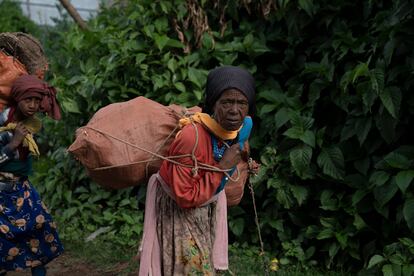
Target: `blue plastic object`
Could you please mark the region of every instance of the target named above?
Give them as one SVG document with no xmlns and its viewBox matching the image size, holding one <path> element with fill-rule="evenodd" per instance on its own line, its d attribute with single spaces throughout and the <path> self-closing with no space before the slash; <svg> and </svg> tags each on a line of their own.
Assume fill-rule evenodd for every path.
<svg viewBox="0 0 414 276">
<path fill-rule="evenodd" d="M 245 142 L 248 140 L 253 126 L 253 122 L 251 117 L 250 116 L 246 116 L 243 122 L 243 125 L 238 135 L 238 141 L 241 151 L 242 149 L 243 151 Z M 223 190 L 225 186 L 228 181 L 229 180 L 227 176 L 224 176 L 221 181 L 220 185 L 217 190 L 216 194 Z M 229 173 L 229 175 L 232 175 L 236 169 L 236 167 L 233 167 Z"/>
</svg>

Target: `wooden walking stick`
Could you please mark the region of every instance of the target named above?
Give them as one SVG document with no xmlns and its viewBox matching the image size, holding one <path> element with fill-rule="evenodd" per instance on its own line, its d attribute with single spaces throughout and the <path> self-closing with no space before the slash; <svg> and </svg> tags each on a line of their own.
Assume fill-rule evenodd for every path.
<svg viewBox="0 0 414 276">
<path fill-rule="evenodd" d="M 269 276 L 269 272 L 264 249 L 264 244 L 262 239 L 260 226 L 259 219 L 256 206 L 254 191 L 252 183 L 248 180 L 248 186 L 252 197 L 252 201 L 255 217 L 255 222 L 257 229 L 258 236 L 260 245 L 260 255 L 262 259 L 265 276 Z M 250 157 L 248 162 L 250 167 L 253 161 Z"/>
</svg>

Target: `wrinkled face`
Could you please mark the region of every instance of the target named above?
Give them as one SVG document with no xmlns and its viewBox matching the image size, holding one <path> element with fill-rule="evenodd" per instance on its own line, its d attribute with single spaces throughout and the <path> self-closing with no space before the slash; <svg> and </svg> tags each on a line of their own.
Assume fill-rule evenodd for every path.
<svg viewBox="0 0 414 276">
<path fill-rule="evenodd" d="M 17 106 L 19 110 L 24 117 L 30 117 L 34 115 L 38 110 L 39 112 L 41 99 L 36 97 L 29 97 L 31 98 L 26 98 L 20 101 L 19 101 Z"/>
<path fill-rule="evenodd" d="M 241 126 L 245 117 L 248 115 L 249 107 L 248 99 L 243 93 L 236 89 L 228 89 L 223 92 L 221 96 L 216 102 L 213 109 L 213 115 L 216 121 L 225 129 L 231 131 L 238 130 Z"/>
</svg>

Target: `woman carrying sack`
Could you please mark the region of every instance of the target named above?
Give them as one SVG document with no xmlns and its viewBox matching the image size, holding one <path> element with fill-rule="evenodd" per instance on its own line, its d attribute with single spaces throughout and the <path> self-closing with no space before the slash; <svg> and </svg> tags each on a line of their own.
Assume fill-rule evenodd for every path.
<svg viewBox="0 0 414 276">
<path fill-rule="evenodd" d="M 245 147 L 252 125 L 249 115 L 254 111 L 255 90 L 253 76 L 247 71 L 239 67 L 225 66 L 212 70 L 208 75 L 206 87 L 206 98 L 202 113 L 197 113 L 190 118 L 179 120 L 183 127 L 169 148 L 168 156 L 181 156 L 170 161 L 163 161 L 159 172 L 151 177 L 148 185 L 146 203 L 143 239 L 140 249 L 140 275 L 214 275 L 217 270 L 228 270 L 228 254 L 227 209 L 224 188 L 232 172 L 239 162 L 246 160 L 248 154 Z M 237 173 L 233 173 L 231 177 L 237 177 Z M 255 166 L 255 172 L 259 168 Z"/>
<path fill-rule="evenodd" d="M 60 109 L 56 100 L 56 90 L 34 76 L 24 75 L 15 80 L 11 92 L 11 105 L 0 114 L 0 257 L 0 275 L 6 275 L 7 271 L 20 271 L 31 267 L 32 275 L 39 276 L 46 275 L 46 270 L 44 265 L 61 254 L 63 249 L 56 230 L 56 225 L 45 205 L 40 198 L 38 193 L 27 177 L 32 173 L 32 156 L 39 156 L 38 148 L 33 136 L 41 127 L 41 121 L 34 115 L 39 112 L 44 112 L 53 119 L 60 120 Z"/>
</svg>

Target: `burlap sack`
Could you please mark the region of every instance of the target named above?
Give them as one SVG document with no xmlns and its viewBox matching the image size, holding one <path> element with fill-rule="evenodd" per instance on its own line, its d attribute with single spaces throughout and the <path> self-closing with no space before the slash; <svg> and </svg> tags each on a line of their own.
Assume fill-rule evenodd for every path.
<svg viewBox="0 0 414 276">
<path fill-rule="evenodd" d="M 161 164 L 162 160 L 145 151 L 136 148 L 130 145 L 135 145 L 152 152 L 155 152 L 163 156 L 167 155 L 168 149 L 178 130 L 178 119 L 186 114 L 190 115 L 200 111 L 200 107 L 193 107 L 189 109 L 174 105 L 168 107 L 143 97 L 139 97 L 126 102 L 111 104 L 99 110 L 91 119 L 86 126 L 79 128 L 76 132 L 76 140 L 68 149 L 86 168 L 91 178 L 101 186 L 112 189 L 119 189 L 145 183 L 150 175 L 157 172 Z M 240 174 L 237 181 L 229 180 L 225 188 L 228 206 L 238 205 L 242 198 L 246 181 L 248 177 L 248 164 L 242 161 L 237 167 Z M 141 163 L 133 163 L 152 159 L 153 161 Z M 128 145 L 124 142 L 132 144 Z"/>
<path fill-rule="evenodd" d="M 27 73 L 25 67 L 17 60 L 12 57 L 7 55 L 0 51 L 0 113 L 8 103 L 10 98 L 11 87 L 14 81 L 20 76 Z"/>
<path fill-rule="evenodd" d="M 178 130 L 178 120 L 186 113 L 190 115 L 201 110 L 198 106 L 188 109 L 175 105 L 167 107 L 143 97 L 139 97 L 126 102 L 111 104 L 99 110 L 91 119 L 86 126 L 79 128 L 76 132 L 76 140 L 68 149 L 86 168 L 91 178 L 103 187 L 114 189 L 118 189 L 137 185 L 145 182 L 150 175 L 158 171 L 162 160 L 145 151 L 131 146 L 136 145 L 145 150 L 166 156 L 168 149 Z M 150 162 L 130 164 L 152 159 Z M 130 146 L 119 140 L 121 140 L 131 144 Z"/>
<path fill-rule="evenodd" d="M 227 201 L 227 205 L 230 206 L 234 206 L 239 204 L 244 194 L 244 192 L 245 184 L 249 176 L 248 170 L 248 166 L 247 162 L 242 161 L 237 165 L 237 169 L 239 173 L 237 180 L 238 181 L 234 181 L 230 180 L 226 183 L 225 190 Z M 235 178 L 237 177 L 237 171 L 235 171 L 233 175 L 234 179 Z"/>
<path fill-rule="evenodd" d="M 48 65 L 47 60 L 44 54 L 43 48 L 38 40 L 32 36 L 28 34 L 20 32 L 6 32 L 4 33 L 0 33 L 0 49 L 2 49 L 10 55 L 19 60 L 25 67 L 28 73 L 28 74 L 35 75 L 42 79 L 45 71 L 47 70 Z"/>
<path fill-rule="evenodd" d="M 44 75 L 47 70 L 47 61 L 41 45 L 39 41 L 30 35 L 21 32 L 11 33 L 7 32 L 5 33 L 0 33 L 0 111 L 2 111 L 9 102 L 11 86 L 16 78 L 24 74 L 36 75 L 38 78 L 43 79 Z"/>
</svg>

